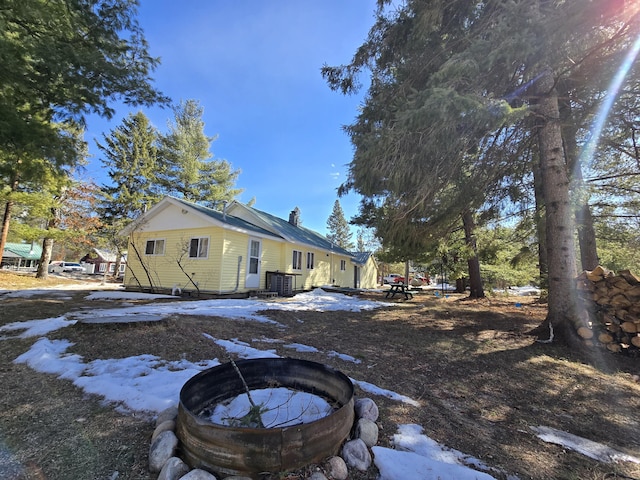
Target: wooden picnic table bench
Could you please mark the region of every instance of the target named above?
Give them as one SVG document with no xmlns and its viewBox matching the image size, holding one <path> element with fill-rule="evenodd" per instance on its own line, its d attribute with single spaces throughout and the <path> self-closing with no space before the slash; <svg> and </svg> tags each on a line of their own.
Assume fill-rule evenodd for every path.
<svg viewBox="0 0 640 480">
<path fill-rule="evenodd" d="M 410 291 L 410 286 L 403 283 L 391 283 L 390 287 L 385 296 L 387 298 L 392 298 L 396 295 L 404 295 L 405 299 L 412 299 L 413 295 Z"/>
</svg>

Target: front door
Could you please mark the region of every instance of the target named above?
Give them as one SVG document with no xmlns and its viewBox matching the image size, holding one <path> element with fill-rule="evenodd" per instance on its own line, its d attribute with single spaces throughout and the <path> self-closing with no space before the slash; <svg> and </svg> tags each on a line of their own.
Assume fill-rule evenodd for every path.
<svg viewBox="0 0 640 480">
<path fill-rule="evenodd" d="M 245 284 L 245 288 L 258 288 L 260 283 L 261 246 L 261 241 L 257 239 L 249 239 L 247 270 Z"/>
</svg>

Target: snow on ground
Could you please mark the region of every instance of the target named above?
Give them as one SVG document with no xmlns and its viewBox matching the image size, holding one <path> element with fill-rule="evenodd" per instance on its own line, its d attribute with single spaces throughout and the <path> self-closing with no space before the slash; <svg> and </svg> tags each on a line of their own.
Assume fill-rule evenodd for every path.
<svg viewBox="0 0 640 480">
<path fill-rule="evenodd" d="M 578 436 L 549 427 L 541 426 L 536 427 L 530 427 L 537 435 L 541 439 L 547 442 L 557 444 L 603 463 L 613 463 L 621 461 L 637 463 L 640 463 L 640 459 L 636 457 L 630 456 L 606 446 Z"/>
<path fill-rule="evenodd" d="M 375 309 L 387 303 L 369 301 L 317 289 L 281 302 L 268 302 L 256 299 L 238 300 L 215 300 L 159 302 L 146 305 L 124 306 L 87 311 L 49 319 L 10 323 L 0 327 L 0 341 L 9 341 L 13 338 L 38 338 L 29 350 L 16 358 L 13 362 L 26 364 L 37 371 L 56 375 L 61 379 L 71 381 L 79 388 L 101 397 L 120 411 L 157 413 L 178 402 L 180 389 L 189 378 L 203 370 L 219 365 L 219 359 L 209 359 L 194 363 L 186 361 L 167 361 L 152 355 L 140 355 L 118 359 L 100 359 L 85 363 L 81 356 L 66 352 L 73 344 L 67 340 L 50 340 L 45 335 L 80 321 L 108 321 L 129 322 L 141 318 L 158 320 L 169 315 L 184 313 L 225 317 L 240 320 L 266 322 L 284 326 L 258 313 L 267 310 L 357 311 Z M 474 458 L 440 444 L 426 436 L 420 425 L 401 425 L 393 438 L 394 449 L 373 446 L 374 460 L 381 473 L 380 480 L 442 480 L 489 479 L 491 468 Z M 602 461 L 638 461 L 609 450 L 606 446 L 545 427 L 532 427 L 542 440 L 560 444 Z M 264 350 L 237 339 L 218 339 L 203 333 L 205 337 L 242 358 L 278 357 L 275 350 Z M 352 378 L 353 383 L 370 394 L 383 396 L 418 407 L 419 402 L 399 393 L 384 389 L 370 383 Z M 125 300 L 168 297 L 114 290 L 93 292 L 87 298 Z M 0 292 L 4 296 L 50 295 L 52 291 L 26 290 L 19 292 Z M 288 344 L 283 347 L 301 351 L 318 351 L 315 347 L 301 344 Z M 357 359 L 345 353 L 330 351 L 326 355 L 357 363 Z M 279 392 L 271 391 L 270 396 L 277 402 L 286 403 Z M 252 340 L 261 343 L 276 343 L 280 340 L 263 338 Z M 300 400 L 309 404 L 309 398 Z M 283 421 L 276 417 L 275 422 Z"/>
<path fill-rule="evenodd" d="M 217 405 L 208 419 L 215 424 L 233 426 L 250 426 L 256 428 L 260 426 L 255 418 L 250 415 L 253 404 L 260 406 L 260 419 L 264 428 L 281 428 L 306 423 L 310 423 L 330 415 L 334 409 L 323 397 L 305 392 L 296 391 L 283 387 L 274 388 L 254 389 L 249 392 L 251 399 L 244 393 Z"/>
</svg>

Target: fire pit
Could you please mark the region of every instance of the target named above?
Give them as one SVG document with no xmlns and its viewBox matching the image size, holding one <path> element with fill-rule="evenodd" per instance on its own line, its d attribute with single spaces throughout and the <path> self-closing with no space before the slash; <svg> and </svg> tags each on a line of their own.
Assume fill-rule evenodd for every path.
<svg viewBox="0 0 640 480">
<path fill-rule="evenodd" d="M 352 428 L 354 420 L 354 388 L 347 376 L 322 364 L 303 360 L 284 358 L 261 358 L 227 363 L 204 371 L 188 380 L 181 390 L 176 429 L 182 455 L 186 463 L 193 468 L 201 468 L 217 474 L 255 477 L 264 472 L 273 473 L 296 469 L 321 460 L 337 453 Z M 246 393 L 247 389 L 256 390 L 283 386 L 293 391 L 304 392 L 322 397 L 333 407 L 331 413 L 314 421 L 283 427 L 230 426 L 212 422 L 209 414 L 217 405 Z"/>
</svg>

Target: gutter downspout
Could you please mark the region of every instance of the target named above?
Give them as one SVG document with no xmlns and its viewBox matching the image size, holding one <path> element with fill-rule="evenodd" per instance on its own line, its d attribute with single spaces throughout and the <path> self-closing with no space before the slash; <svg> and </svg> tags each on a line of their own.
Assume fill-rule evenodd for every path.
<svg viewBox="0 0 640 480">
<path fill-rule="evenodd" d="M 242 255 L 238 256 L 238 261 L 236 279 L 236 284 L 233 290 L 218 290 L 217 294 L 221 295 L 224 294 L 230 294 L 235 293 L 239 290 L 240 274 L 242 259 Z M 227 221 L 226 220 L 226 213 L 227 203 L 225 200 L 223 211 L 223 220 Z M 223 248 L 226 240 L 226 229 L 223 228 L 223 240 L 222 244 Z M 222 283 L 222 268 L 221 268 L 219 278 L 219 282 L 221 286 Z M 225 260 L 221 259 L 221 265 L 224 265 L 224 261 Z M 222 255 L 222 251 L 221 249 L 221 257 Z"/>
</svg>

